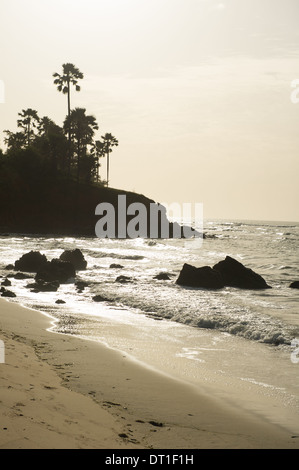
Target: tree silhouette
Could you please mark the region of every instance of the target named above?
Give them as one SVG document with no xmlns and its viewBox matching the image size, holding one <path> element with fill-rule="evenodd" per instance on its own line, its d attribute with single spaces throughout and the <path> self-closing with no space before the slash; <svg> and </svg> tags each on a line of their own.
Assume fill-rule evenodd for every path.
<svg viewBox="0 0 299 470">
<path fill-rule="evenodd" d="M 118 146 L 119 143 L 117 139 L 110 133 L 106 133 L 105 135 L 101 137 L 103 140 L 103 151 L 104 153 L 107 157 L 107 188 L 109 184 L 109 161 L 110 153 L 112 152 L 112 148 L 115 146 Z"/>
<path fill-rule="evenodd" d="M 17 122 L 18 127 L 19 127 L 23 128 L 25 135 L 26 133 L 27 139 L 27 144 L 29 147 L 31 137 L 34 133 L 33 129 L 38 127 L 38 124 L 40 120 L 36 111 L 30 108 L 26 109 L 28 110 L 22 110 L 22 112 L 17 114 L 23 119 L 19 119 Z"/>
<path fill-rule="evenodd" d="M 83 73 L 76 67 L 72 63 L 67 63 L 62 66 L 63 70 L 62 74 L 56 73 L 53 74 L 54 79 L 54 84 L 57 85 L 57 90 L 63 94 L 67 94 L 68 106 L 68 116 L 70 116 L 71 109 L 70 104 L 70 93 L 71 85 L 75 86 L 76 91 L 80 91 L 81 88 L 78 84 L 78 80 L 84 78 Z"/>
<path fill-rule="evenodd" d="M 65 156 L 66 156 L 68 148 L 68 142 L 63 129 L 54 122 L 53 120 L 46 116 L 40 119 L 38 130 L 38 135 L 35 140 L 35 145 L 41 153 L 50 163 L 51 170 L 56 174 L 58 169 L 65 170 L 66 166 Z"/>
<path fill-rule="evenodd" d="M 43 135 L 48 135 L 51 129 L 55 126 L 56 126 L 55 122 L 53 120 L 46 116 L 45 116 L 40 119 L 38 127 L 38 133 L 41 137 Z"/>
<path fill-rule="evenodd" d="M 105 156 L 105 154 L 104 143 L 99 140 L 97 140 L 92 144 L 91 149 L 91 154 L 93 157 L 95 162 L 96 170 L 96 180 L 98 183 L 99 179 L 99 167 L 101 166 L 99 162 L 99 160 L 100 158 Z"/>
<path fill-rule="evenodd" d="M 81 88 L 78 84 L 78 80 L 84 78 L 83 74 L 74 64 L 70 63 L 62 64 L 62 74 L 56 73 L 53 74 L 54 79 L 54 84 L 57 85 L 57 90 L 63 94 L 67 94 L 68 112 L 68 118 L 70 118 L 71 110 L 70 98 L 71 92 L 71 85 L 75 86 L 76 91 L 80 91 Z M 68 170 L 70 173 L 71 157 L 71 132 L 68 128 L 69 149 L 68 156 Z"/>
<path fill-rule="evenodd" d="M 18 132 L 14 133 L 8 130 L 5 130 L 4 133 L 8 136 L 4 138 L 4 142 L 7 146 L 9 151 L 14 151 L 19 150 L 25 148 L 27 142 L 27 138 L 24 132 Z"/>
<path fill-rule="evenodd" d="M 64 128 L 66 132 L 70 132 L 71 136 L 73 139 L 74 149 L 77 155 L 77 181 L 79 181 L 80 173 L 80 163 L 81 159 L 87 155 L 87 146 L 92 145 L 94 133 L 94 131 L 98 129 L 98 125 L 94 116 L 90 116 L 86 115 L 86 108 L 76 108 L 70 112 L 70 116 L 67 116 L 64 122 Z"/>
</svg>

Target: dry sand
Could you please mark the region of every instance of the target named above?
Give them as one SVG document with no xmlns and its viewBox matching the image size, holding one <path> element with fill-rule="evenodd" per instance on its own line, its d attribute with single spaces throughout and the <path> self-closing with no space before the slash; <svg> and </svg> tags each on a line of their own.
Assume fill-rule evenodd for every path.
<svg viewBox="0 0 299 470">
<path fill-rule="evenodd" d="M 48 331 L 52 320 L 39 312 L 21 307 L 15 303 L 0 299 L 0 338 L 5 344 L 5 362 L 0 364 L 0 448 L 5 449 L 159 449 L 224 449 L 299 448 L 299 438 L 288 431 L 256 415 L 225 405 L 188 384 L 170 378 L 133 361 L 122 353 L 108 348 L 101 344 Z"/>
</svg>

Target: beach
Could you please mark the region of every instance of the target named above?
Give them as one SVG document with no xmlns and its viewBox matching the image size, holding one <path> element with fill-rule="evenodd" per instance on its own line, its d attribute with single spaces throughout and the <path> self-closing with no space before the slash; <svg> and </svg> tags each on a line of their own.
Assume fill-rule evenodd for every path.
<svg viewBox="0 0 299 470">
<path fill-rule="evenodd" d="M 54 449 L 59 448 L 82 449 L 196 449 L 282 448 L 299 448 L 299 438 L 283 427 L 260 415 L 235 406 L 205 393 L 205 388 L 176 379 L 134 360 L 130 356 L 99 343 L 50 331 L 53 318 L 0 298 L 1 339 L 5 347 L 5 362 L 0 364 L 1 374 L 1 410 L 0 449 Z M 119 335 L 123 332 L 120 326 Z"/>
</svg>

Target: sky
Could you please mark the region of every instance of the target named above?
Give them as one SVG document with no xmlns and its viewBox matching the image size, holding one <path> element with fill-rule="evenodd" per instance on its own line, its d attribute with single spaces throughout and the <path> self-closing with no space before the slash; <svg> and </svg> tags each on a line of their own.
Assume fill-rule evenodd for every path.
<svg viewBox="0 0 299 470">
<path fill-rule="evenodd" d="M 23 109 L 32 108 L 37 110 L 40 117 L 48 116 L 61 126 L 67 113 L 67 97 L 58 92 L 53 82 L 53 72 L 61 73 L 63 63 L 71 62 L 84 73 L 80 92 L 71 91 L 71 107 L 86 107 L 86 112 L 96 117 L 99 127 L 96 139 L 110 131 L 119 141 L 110 158 L 110 186 L 144 194 L 160 203 L 203 203 L 204 218 L 286 221 L 299 221 L 299 27 L 299 0 L 13 0 L 0 0 L 0 136 L 3 148 L 4 129 L 16 131 L 18 114 Z M 105 178 L 106 170 L 104 161 L 100 174 Z"/>
</svg>

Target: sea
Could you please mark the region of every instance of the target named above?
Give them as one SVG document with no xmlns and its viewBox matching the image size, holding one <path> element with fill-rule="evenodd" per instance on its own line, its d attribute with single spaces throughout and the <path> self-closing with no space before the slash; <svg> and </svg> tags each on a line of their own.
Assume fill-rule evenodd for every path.
<svg viewBox="0 0 299 470">
<path fill-rule="evenodd" d="M 5 276 L 12 274 L 6 267 L 31 250 L 45 254 L 49 260 L 59 257 L 64 250 L 80 248 L 87 262 L 87 270 L 77 272 L 76 281 L 84 281 L 85 287 L 80 290 L 73 280 L 60 286 L 57 292 L 37 293 L 26 287 L 31 280 L 10 278 L 12 284 L 10 288 L 17 296 L 9 300 L 44 313 L 52 319 L 51 329 L 58 334 L 80 336 L 82 340 L 97 341 L 146 366 L 185 382 L 229 403 L 237 403 L 251 412 L 264 414 L 299 434 L 299 291 L 288 286 L 299 278 L 298 250 L 299 242 L 299 222 L 246 221 L 238 220 L 204 220 L 204 240 L 194 238 L 165 240 L 136 238 L 124 240 L 95 238 L 22 235 L 7 234 L 0 237 L 0 275 Z M 272 288 L 263 290 L 247 290 L 230 287 L 214 290 L 190 288 L 177 285 L 176 280 L 185 262 L 197 267 L 212 266 L 228 255 L 234 258 L 261 275 Z M 159 273 L 168 274 L 166 279 L 156 279 Z M 94 296 L 101 296 L 104 300 L 96 302 Z M 125 276 L 125 282 L 118 282 L 119 276 Z"/>
</svg>

